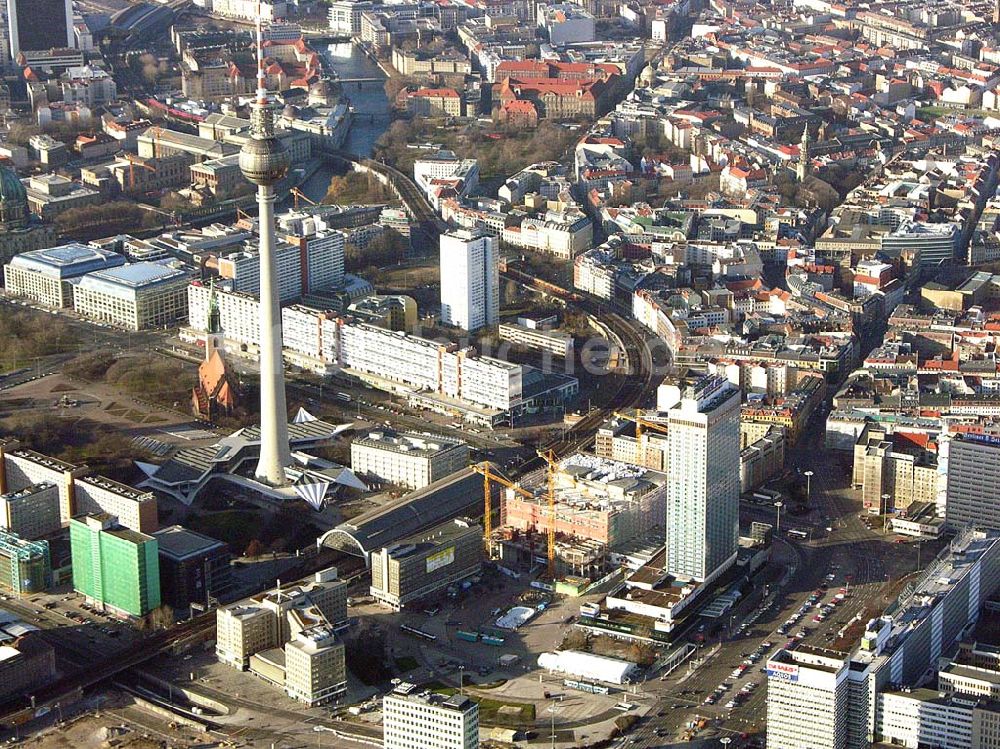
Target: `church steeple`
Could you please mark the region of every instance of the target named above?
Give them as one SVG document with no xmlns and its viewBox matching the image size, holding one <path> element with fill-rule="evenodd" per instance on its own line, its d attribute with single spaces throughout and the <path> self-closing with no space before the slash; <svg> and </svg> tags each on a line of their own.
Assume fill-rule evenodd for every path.
<svg viewBox="0 0 1000 749">
<path fill-rule="evenodd" d="M 809 174 L 810 168 L 810 162 L 809 147 L 810 141 L 808 124 L 804 129 L 800 146 L 800 152 L 796 172 L 797 177 L 800 182 L 804 181 Z"/>
</svg>

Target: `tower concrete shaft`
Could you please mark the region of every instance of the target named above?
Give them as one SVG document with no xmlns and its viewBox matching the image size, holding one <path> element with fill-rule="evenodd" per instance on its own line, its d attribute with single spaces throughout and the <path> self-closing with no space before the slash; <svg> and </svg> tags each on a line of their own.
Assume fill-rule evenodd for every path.
<svg viewBox="0 0 1000 749">
<path fill-rule="evenodd" d="M 255 473 L 257 478 L 273 486 L 287 484 L 284 468 L 291 463 L 287 419 L 287 411 L 282 354 L 282 337 L 275 248 L 274 213 L 275 191 L 273 186 L 261 184 L 258 188 L 257 200 L 259 209 L 260 243 L 260 300 L 259 313 L 260 339 L 260 411 L 261 433 L 260 457 Z"/>
<path fill-rule="evenodd" d="M 290 157 L 274 129 L 273 104 L 266 90 L 261 22 L 258 9 L 257 28 L 257 92 L 251 107 L 251 133 L 240 152 L 239 165 L 246 179 L 257 186 L 260 275 L 259 299 L 260 393 L 261 428 L 260 457 L 255 473 L 257 478 L 273 486 L 281 486 L 287 483 L 285 469 L 291 462 L 282 353 L 281 317 L 277 275 L 275 219 L 274 215 L 275 187 L 287 174 Z"/>
</svg>

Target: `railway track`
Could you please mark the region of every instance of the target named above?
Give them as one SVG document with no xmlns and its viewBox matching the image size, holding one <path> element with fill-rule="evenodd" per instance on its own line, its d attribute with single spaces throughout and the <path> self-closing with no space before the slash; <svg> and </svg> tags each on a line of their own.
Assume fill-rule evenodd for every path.
<svg viewBox="0 0 1000 749">
<path fill-rule="evenodd" d="M 539 447 L 554 451 L 557 457 L 564 457 L 585 447 L 594 437 L 599 426 L 606 418 L 609 411 L 638 407 L 652 395 L 658 383 L 650 351 L 642 334 L 627 320 L 616 313 L 603 310 L 598 303 L 586 296 L 528 276 L 511 268 L 501 273 L 547 295 L 561 297 L 567 304 L 571 303 L 583 311 L 600 319 L 621 341 L 624 347 L 628 373 L 623 376 L 614 394 L 603 408 L 591 411 L 569 429 L 565 437 L 553 440 Z M 518 470 L 518 474 L 526 474 L 538 469 L 544 463 L 540 457 L 525 462 Z"/>
</svg>

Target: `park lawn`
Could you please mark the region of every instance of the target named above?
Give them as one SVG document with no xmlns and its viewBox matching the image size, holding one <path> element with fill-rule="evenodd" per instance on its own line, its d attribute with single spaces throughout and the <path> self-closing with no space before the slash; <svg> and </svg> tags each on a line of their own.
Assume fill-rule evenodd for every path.
<svg viewBox="0 0 1000 749">
<path fill-rule="evenodd" d="M 511 727 L 530 725 L 534 723 L 536 716 L 536 709 L 534 704 L 486 698 L 473 694 L 466 695 L 479 705 L 479 713 L 480 723 Z M 456 694 L 459 690 L 454 687 L 446 686 L 436 683 L 432 685 L 427 685 L 432 691 L 449 696 Z M 500 709 L 505 708 L 518 708 L 517 714 L 500 714 Z"/>
</svg>

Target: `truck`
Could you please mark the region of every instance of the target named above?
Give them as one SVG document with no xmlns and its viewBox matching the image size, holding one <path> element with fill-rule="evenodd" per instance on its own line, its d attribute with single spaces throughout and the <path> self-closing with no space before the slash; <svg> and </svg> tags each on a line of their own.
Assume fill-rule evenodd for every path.
<svg viewBox="0 0 1000 749">
<path fill-rule="evenodd" d="M 471 642 L 479 642 L 479 633 L 459 630 L 456 633 L 456 637 L 461 640 Z"/>
</svg>

